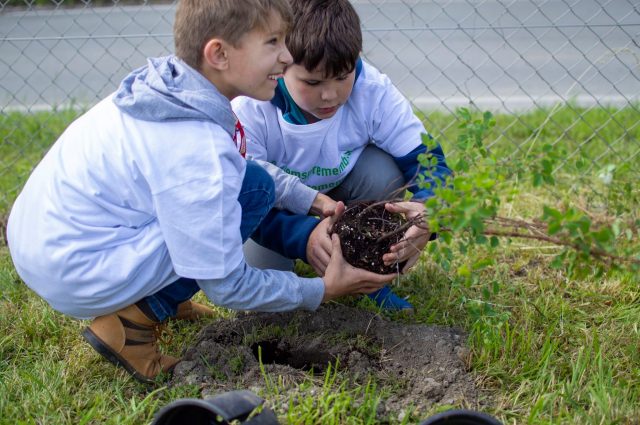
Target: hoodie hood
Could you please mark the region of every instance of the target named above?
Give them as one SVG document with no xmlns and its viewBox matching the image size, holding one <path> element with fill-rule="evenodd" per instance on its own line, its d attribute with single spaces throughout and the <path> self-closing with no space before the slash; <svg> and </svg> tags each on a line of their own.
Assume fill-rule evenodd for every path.
<svg viewBox="0 0 640 425">
<path fill-rule="evenodd" d="M 235 133 L 237 119 L 231 108 L 229 100 L 218 91 L 215 86 L 202 75 L 174 55 L 147 59 L 147 65 L 133 71 L 122 81 L 113 99 L 116 106 L 123 112 L 137 119 L 156 122 L 167 121 L 201 120 L 214 122 L 219 125 L 233 137 Z"/>
</svg>

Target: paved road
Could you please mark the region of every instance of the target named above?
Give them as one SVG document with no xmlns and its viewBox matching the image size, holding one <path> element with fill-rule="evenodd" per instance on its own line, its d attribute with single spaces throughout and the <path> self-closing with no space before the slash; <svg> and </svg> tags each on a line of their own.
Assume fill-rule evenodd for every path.
<svg viewBox="0 0 640 425">
<path fill-rule="evenodd" d="M 451 108 L 469 103 L 469 98 L 482 107 L 513 110 L 570 98 L 585 104 L 596 102 L 622 104 L 640 100 L 640 12 L 631 0 L 598 0 L 606 5 L 602 8 L 596 0 L 549 0 L 544 2 L 526 1 L 467 0 L 429 1 L 354 0 L 355 5 L 362 19 L 365 39 L 364 57 L 388 74 L 400 89 L 419 106 Z M 144 64 L 145 57 L 166 54 L 172 50 L 171 28 L 174 10 L 173 6 L 146 6 L 29 12 L 3 10 L 0 19 L 0 108 L 45 108 L 71 102 L 92 104 L 113 90 L 130 69 Z"/>
</svg>

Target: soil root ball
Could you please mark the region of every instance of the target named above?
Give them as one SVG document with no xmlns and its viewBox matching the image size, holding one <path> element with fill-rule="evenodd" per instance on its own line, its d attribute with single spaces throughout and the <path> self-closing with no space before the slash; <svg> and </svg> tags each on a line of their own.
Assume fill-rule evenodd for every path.
<svg viewBox="0 0 640 425">
<path fill-rule="evenodd" d="M 407 222 L 401 214 L 391 213 L 385 209 L 385 202 L 362 201 L 349 206 L 344 213 L 333 226 L 332 233 L 336 233 L 340 237 L 342 253 L 346 261 L 353 266 L 382 274 L 397 273 L 404 267 L 406 261 L 399 264 L 394 264 L 387 266 L 383 263 L 382 256 L 389 251 L 390 247 L 402 239 L 404 232 L 398 230 Z"/>
</svg>

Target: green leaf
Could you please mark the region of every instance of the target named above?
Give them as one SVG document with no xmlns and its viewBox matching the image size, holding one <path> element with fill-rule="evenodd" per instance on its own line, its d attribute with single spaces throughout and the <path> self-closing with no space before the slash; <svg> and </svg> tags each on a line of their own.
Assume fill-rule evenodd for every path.
<svg viewBox="0 0 640 425">
<path fill-rule="evenodd" d="M 580 219 L 579 219 L 577 223 L 578 223 L 579 227 L 583 234 L 589 233 L 591 225 L 591 221 L 589 217 L 584 216 Z"/>
<path fill-rule="evenodd" d="M 603 228 L 603 229 L 593 233 L 594 238 L 599 242 L 605 244 L 608 242 L 612 241 L 614 239 L 614 235 L 611 229 L 607 228 Z"/>
<path fill-rule="evenodd" d="M 550 174 L 544 174 L 543 177 L 544 182 L 549 185 L 555 185 L 555 181 L 554 177 Z"/>
<path fill-rule="evenodd" d="M 621 236 L 620 235 L 621 231 L 620 226 L 620 222 L 621 221 L 617 220 L 612 223 L 611 229 L 615 237 Z"/>
<path fill-rule="evenodd" d="M 469 165 L 464 158 L 460 158 L 457 162 L 453 164 L 453 171 L 458 172 L 465 172 L 469 170 Z"/>
<path fill-rule="evenodd" d="M 494 280 L 493 283 L 493 292 L 494 294 L 498 294 L 500 289 L 500 285 L 498 281 L 496 280 Z"/>
<path fill-rule="evenodd" d="M 554 222 L 549 222 L 547 227 L 547 231 L 550 236 L 557 234 L 562 228 L 561 222 L 557 221 L 552 221 Z"/>
<path fill-rule="evenodd" d="M 433 197 L 430 198 L 426 200 L 425 205 L 427 208 L 434 209 L 438 206 L 438 202 L 437 198 Z"/>
<path fill-rule="evenodd" d="M 465 121 L 471 121 L 471 115 L 469 109 L 465 107 L 462 107 L 458 109 L 458 112 Z"/>
<path fill-rule="evenodd" d="M 543 215 L 542 219 L 545 220 L 550 217 L 552 217 L 559 220 L 563 218 L 563 214 L 561 212 L 546 205 L 543 205 Z"/>
<path fill-rule="evenodd" d="M 472 268 L 475 272 L 475 270 L 480 270 L 492 265 L 496 263 L 495 262 L 494 259 L 490 258 L 486 258 L 475 262 L 472 266 Z"/>
<path fill-rule="evenodd" d="M 464 264 L 459 267 L 458 266 L 457 275 L 461 277 L 466 277 L 470 276 L 471 273 L 467 265 L 465 264 Z"/>
<path fill-rule="evenodd" d="M 491 295 L 489 289 L 486 287 L 485 286 L 482 290 L 483 297 L 485 300 L 489 300 L 491 297 Z"/>
<path fill-rule="evenodd" d="M 561 269 L 563 266 L 565 258 L 565 252 L 562 253 L 554 257 L 550 264 L 550 267 L 557 269 Z"/>
<path fill-rule="evenodd" d="M 575 166 L 578 171 L 584 171 L 587 166 L 588 165 L 586 161 L 581 158 L 577 160 L 576 159 Z"/>
<path fill-rule="evenodd" d="M 480 236 L 482 236 L 481 234 L 484 230 L 484 221 L 477 217 L 473 217 L 470 221 L 471 226 L 474 232 L 476 233 Z M 486 237 L 483 236 L 483 240 L 478 242 L 480 243 L 486 243 Z"/>
<path fill-rule="evenodd" d="M 533 175 L 533 185 L 534 187 L 538 187 L 542 185 L 543 179 L 542 175 L 540 173 L 534 172 Z"/>
</svg>

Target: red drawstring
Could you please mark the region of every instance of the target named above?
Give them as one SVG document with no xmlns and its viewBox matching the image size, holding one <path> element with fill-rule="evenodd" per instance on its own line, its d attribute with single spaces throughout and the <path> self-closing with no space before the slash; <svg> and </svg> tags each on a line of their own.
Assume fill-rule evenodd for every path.
<svg viewBox="0 0 640 425">
<path fill-rule="evenodd" d="M 238 149 L 240 154 L 244 159 L 246 152 L 246 139 L 244 129 L 238 118 L 236 121 L 234 138 L 233 139 L 235 144 Z"/>
</svg>

